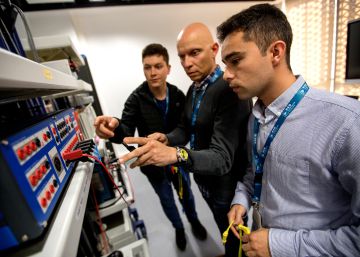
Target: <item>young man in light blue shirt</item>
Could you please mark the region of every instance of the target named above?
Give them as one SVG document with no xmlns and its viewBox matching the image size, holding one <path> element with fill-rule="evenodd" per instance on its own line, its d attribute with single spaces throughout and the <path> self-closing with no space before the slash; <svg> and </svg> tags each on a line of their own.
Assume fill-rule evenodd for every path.
<svg viewBox="0 0 360 257">
<path fill-rule="evenodd" d="M 241 100 L 257 96 L 258 98 L 248 124 L 248 145 L 252 163 L 242 183 L 238 183 L 230 212 L 228 214 L 229 222 L 234 221 L 232 231 L 239 238 L 235 225 L 243 223 L 243 218 L 253 205 L 255 230 L 249 235 L 243 236 L 243 249 L 248 256 L 268 256 L 279 257 L 302 256 L 360 256 L 360 103 L 350 98 L 311 88 L 307 84 L 303 77 L 293 75 L 290 64 L 290 48 L 292 40 L 292 31 L 285 15 L 277 8 L 268 4 L 259 4 L 251 7 L 231 17 L 218 27 L 218 37 L 222 45 L 222 59 L 226 66 L 224 77 Z"/>
</svg>

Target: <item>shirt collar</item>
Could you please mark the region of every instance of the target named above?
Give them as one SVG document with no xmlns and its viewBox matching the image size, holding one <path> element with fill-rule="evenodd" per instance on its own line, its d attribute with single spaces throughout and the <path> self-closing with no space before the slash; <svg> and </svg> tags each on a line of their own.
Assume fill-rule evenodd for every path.
<svg viewBox="0 0 360 257">
<path fill-rule="evenodd" d="M 297 80 L 284 92 L 278 97 L 268 106 L 267 107 L 263 105 L 261 101 L 257 100 L 257 101 L 254 106 L 253 111 L 253 115 L 259 120 L 260 124 L 267 123 L 273 119 L 280 116 L 282 112 L 285 108 L 289 102 L 299 89 L 304 83 L 305 82 L 304 78 L 300 75 L 296 75 Z"/>
<path fill-rule="evenodd" d="M 213 81 L 214 77 L 218 75 L 216 74 L 221 71 L 221 69 L 219 65 L 216 65 L 216 67 L 212 73 L 210 74 L 204 79 L 199 83 L 193 83 L 196 90 L 205 89 L 209 83 L 209 82 Z"/>
</svg>

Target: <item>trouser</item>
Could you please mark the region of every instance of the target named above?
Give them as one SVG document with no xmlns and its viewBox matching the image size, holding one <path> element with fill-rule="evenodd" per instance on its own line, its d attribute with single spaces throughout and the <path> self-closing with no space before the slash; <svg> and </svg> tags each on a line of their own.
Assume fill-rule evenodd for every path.
<svg viewBox="0 0 360 257">
<path fill-rule="evenodd" d="M 220 232 L 220 236 L 222 237 L 222 233 L 228 228 L 229 224 L 227 214 L 230 210 L 231 202 L 233 198 L 235 190 L 231 190 L 233 187 L 227 188 L 217 188 L 216 191 L 212 190 L 207 186 L 203 184 L 199 183 L 198 184 L 199 189 L 213 214 L 216 223 Z M 225 246 L 225 257 L 234 257 L 238 256 L 239 246 L 239 240 L 234 235 L 230 229 Z"/>
<path fill-rule="evenodd" d="M 171 184 L 173 185 L 177 192 L 179 192 L 179 177 L 177 173 L 173 174 L 170 173 L 162 179 L 158 179 L 153 177 L 149 174 L 145 174 L 158 196 L 163 209 L 165 214 L 172 224 L 173 228 L 179 229 L 184 228 L 179 212 L 176 206 L 174 198 L 173 191 Z M 181 178 L 182 181 L 183 195 L 182 199 L 178 198 L 181 204 L 188 220 L 190 222 L 194 221 L 198 219 L 195 207 L 195 203 L 193 194 L 190 185 L 190 178 L 188 172 L 183 172 Z"/>
</svg>

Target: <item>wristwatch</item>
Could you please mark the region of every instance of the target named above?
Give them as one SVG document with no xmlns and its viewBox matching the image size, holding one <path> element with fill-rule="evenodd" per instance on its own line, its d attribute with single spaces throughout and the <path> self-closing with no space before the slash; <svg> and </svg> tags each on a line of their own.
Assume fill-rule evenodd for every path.
<svg viewBox="0 0 360 257">
<path fill-rule="evenodd" d="M 177 159 L 179 164 L 184 163 L 186 163 L 188 160 L 188 153 L 185 149 L 180 147 L 176 147 L 176 153 Z"/>
</svg>

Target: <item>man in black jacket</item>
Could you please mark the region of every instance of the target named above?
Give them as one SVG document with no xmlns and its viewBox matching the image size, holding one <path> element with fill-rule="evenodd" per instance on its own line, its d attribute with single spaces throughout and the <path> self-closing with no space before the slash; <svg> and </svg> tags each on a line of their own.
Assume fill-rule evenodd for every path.
<svg viewBox="0 0 360 257">
<path fill-rule="evenodd" d="M 186 96 L 184 116 L 182 122 L 175 130 L 168 134 L 158 133 L 150 135 L 146 138 L 126 138 L 124 142 L 144 145 L 125 156 L 119 161 L 124 162 L 135 157 L 139 158 L 129 167 L 142 166 L 151 164 L 160 166 L 174 164 L 194 173 L 194 178 L 203 196 L 210 208 L 221 233 L 225 231 L 228 225 L 227 213 L 230 209 L 237 181 L 241 179 L 245 171 L 247 163 L 246 146 L 245 148 L 247 122 L 251 108 L 251 102 L 239 100 L 228 84 L 223 78 L 223 73 L 215 60 L 219 47 L 206 26 L 200 23 L 193 23 L 180 32 L 177 43 L 178 56 L 185 71 L 193 82 Z M 231 257 L 237 256 L 239 248 L 239 240 L 230 233 L 225 246 L 225 255 Z M 190 140 L 190 149 L 183 147 Z M 165 145 L 178 146 L 170 147 Z"/>
<path fill-rule="evenodd" d="M 103 138 L 109 138 L 112 142 L 121 143 L 124 137 L 129 136 L 133 136 L 136 128 L 140 136 L 146 136 L 157 131 L 167 133 L 173 130 L 179 122 L 184 105 L 185 96 L 177 87 L 166 82 L 166 78 L 170 71 L 169 58 L 166 48 L 159 44 L 150 44 L 144 48 L 142 55 L 143 68 L 146 81 L 133 91 L 126 101 L 121 120 L 107 116 L 100 116 L 95 119 L 96 134 Z M 194 235 L 198 238 L 204 240 L 207 234 L 205 229 L 199 221 L 196 212 L 194 198 L 190 186 L 190 179 L 188 173 L 178 167 L 164 166 L 166 167 L 147 166 L 141 167 L 141 171 L 145 174 L 160 199 L 161 204 L 166 215 L 171 222 L 176 231 L 176 242 L 179 249 L 184 250 L 186 246 L 186 241 L 184 227 L 174 200 L 171 182 L 179 194 L 179 199 L 183 207 L 188 220 L 191 224 Z"/>
</svg>

